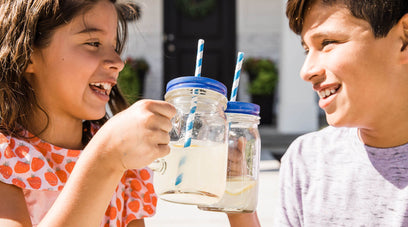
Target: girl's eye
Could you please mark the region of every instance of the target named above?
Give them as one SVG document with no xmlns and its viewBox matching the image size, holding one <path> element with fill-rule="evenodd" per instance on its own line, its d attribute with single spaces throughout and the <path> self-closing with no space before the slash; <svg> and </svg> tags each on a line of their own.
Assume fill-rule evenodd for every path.
<svg viewBox="0 0 408 227">
<path fill-rule="evenodd" d="M 87 45 L 95 47 L 98 47 L 102 44 L 99 42 L 89 42 L 85 44 L 87 44 Z"/>
</svg>

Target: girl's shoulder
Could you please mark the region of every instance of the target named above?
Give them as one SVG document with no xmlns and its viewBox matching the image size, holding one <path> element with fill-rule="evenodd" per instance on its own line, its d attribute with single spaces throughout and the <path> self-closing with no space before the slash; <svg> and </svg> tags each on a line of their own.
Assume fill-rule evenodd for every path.
<svg viewBox="0 0 408 227">
<path fill-rule="evenodd" d="M 24 189 L 58 191 L 62 189 L 74 166 L 81 152 L 80 150 L 71 150 L 58 147 L 44 141 L 31 135 L 26 139 L 22 139 L 4 135 L 5 134 L 0 133 L 0 181 L 9 184 L 13 184 Z"/>
</svg>

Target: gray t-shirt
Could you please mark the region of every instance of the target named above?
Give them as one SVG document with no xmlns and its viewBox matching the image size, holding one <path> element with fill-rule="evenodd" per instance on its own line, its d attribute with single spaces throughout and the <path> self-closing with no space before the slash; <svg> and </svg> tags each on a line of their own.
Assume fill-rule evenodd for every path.
<svg viewBox="0 0 408 227">
<path fill-rule="evenodd" d="M 357 129 L 353 128 L 340 128 L 328 127 L 317 132 L 307 134 L 296 139 L 290 146 L 282 159 L 282 163 L 280 171 L 280 196 L 276 216 L 276 226 L 392 226 L 408 226 L 408 144 L 390 148 L 375 148 L 364 145 L 358 138 Z"/>
</svg>

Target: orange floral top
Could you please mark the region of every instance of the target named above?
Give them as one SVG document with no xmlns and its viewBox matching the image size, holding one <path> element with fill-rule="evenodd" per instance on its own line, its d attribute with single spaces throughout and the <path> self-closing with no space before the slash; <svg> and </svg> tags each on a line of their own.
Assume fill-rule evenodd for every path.
<svg viewBox="0 0 408 227">
<path fill-rule="evenodd" d="M 58 147 L 43 141 L 36 137 L 29 139 L 19 139 L 4 135 L 0 133 L 0 181 L 9 184 L 15 185 L 23 189 L 27 205 L 33 226 L 37 225 L 45 215 L 63 188 L 82 151 L 83 150 L 71 150 Z M 145 168 L 143 169 L 126 171 L 117 187 L 115 192 L 105 213 L 101 226 L 126 226 L 130 221 L 154 215 L 157 202 L 157 197 L 154 191 L 152 180 L 152 173 L 150 169 Z M 92 132 L 96 127 L 92 127 Z"/>
</svg>

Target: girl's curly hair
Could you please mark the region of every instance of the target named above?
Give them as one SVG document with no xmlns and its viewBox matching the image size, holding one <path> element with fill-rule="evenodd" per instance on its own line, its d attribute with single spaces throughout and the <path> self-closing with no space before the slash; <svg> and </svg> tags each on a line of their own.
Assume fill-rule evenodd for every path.
<svg viewBox="0 0 408 227">
<path fill-rule="evenodd" d="M 38 103 L 33 89 L 23 75 L 30 61 L 30 57 L 34 48 L 43 48 L 49 43 L 54 31 L 59 27 L 65 25 L 75 17 L 87 11 L 96 3 L 101 0 L 0 0 L 0 116 L 0 132 L 6 135 L 18 137 L 22 137 L 21 131 L 28 127 L 29 115 L 38 109 L 47 114 L 44 110 Z M 114 0 L 109 1 L 114 3 L 118 12 L 117 51 L 121 52 L 127 37 L 127 21 L 138 19 L 140 11 L 138 6 L 133 3 L 119 3 Z M 110 99 L 109 104 L 114 114 L 126 108 L 128 105 L 116 86 L 114 86 L 110 95 Z M 107 115 L 106 117 L 93 122 L 102 125 L 107 119 Z M 48 124 L 41 129 L 43 130 L 47 129 Z"/>
</svg>

